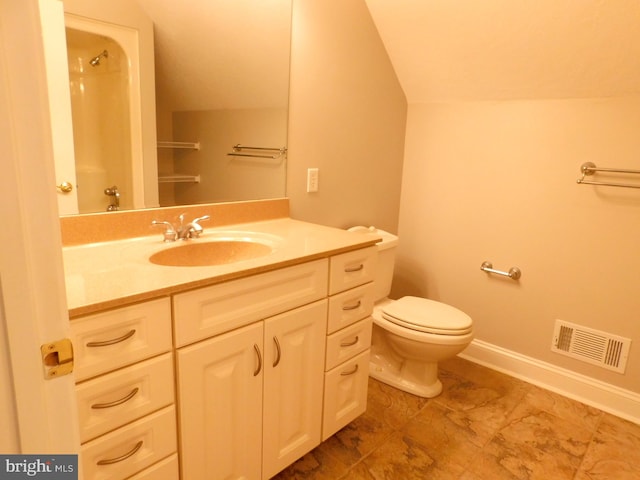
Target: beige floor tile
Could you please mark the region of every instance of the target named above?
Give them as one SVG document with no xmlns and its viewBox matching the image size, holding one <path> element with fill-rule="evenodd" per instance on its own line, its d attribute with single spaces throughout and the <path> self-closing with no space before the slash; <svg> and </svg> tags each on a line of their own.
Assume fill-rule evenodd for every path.
<svg viewBox="0 0 640 480">
<path fill-rule="evenodd" d="M 370 379 L 369 383 L 368 400 L 367 410 L 384 420 L 385 425 L 395 429 L 402 427 L 410 418 L 414 416 L 427 404 L 428 400 L 402 391 L 378 381 Z"/>
<path fill-rule="evenodd" d="M 555 393 L 532 385 L 524 401 L 530 405 L 547 412 L 557 417 L 572 423 L 577 426 L 595 431 L 602 417 L 603 412 L 597 409 Z"/>
<path fill-rule="evenodd" d="M 527 404 L 523 403 L 511 414 L 509 423 L 498 433 L 500 437 L 514 446 L 524 445 L 538 449 L 555 458 L 558 462 L 576 471 L 582 460 L 594 434 L 588 430 L 580 427 Z"/>
<path fill-rule="evenodd" d="M 469 471 L 465 471 L 459 478 L 459 480 L 486 480 Z"/>
<path fill-rule="evenodd" d="M 318 480 L 335 480 L 341 477 L 349 470 L 349 466 L 335 458 L 330 456 L 325 450 L 321 448 L 321 445 L 288 467 L 273 478 L 275 480 L 289 480 L 293 479 Z"/>
<path fill-rule="evenodd" d="M 435 402 L 428 405 L 410 422 L 405 426 L 402 432 L 425 448 L 433 459 L 446 464 L 453 463 L 466 467 L 479 452 L 488 439 L 480 435 L 471 427 L 476 425 L 467 424 L 459 418 L 458 414 Z"/>
<path fill-rule="evenodd" d="M 340 477 L 340 480 L 376 480 L 369 471 L 363 461 L 359 463 L 352 467 L 344 476 Z"/>
<path fill-rule="evenodd" d="M 601 411 L 503 374 L 459 358 L 442 362 L 440 376 L 444 386 L 443 394 L 433 399 L 425 399 L 401 391 L 372 379 L 369 383 L 368 407 L 367 412 L 274 478 L 278 480 L 294 479 L 317 480 L 587 480 L 640 480 L 640 426 Z"/>
<path fill-rule="evenodd" d="M 407 480 L 418 479 L 441 480 L 457 480 L 464 472 L 464 468 L 449 461 L 435 459 L 425 447 L 408 436 L 396 433 L 383 445 L 362 461 L 375 480 Z"/>
<path fill-rule="evenodd" d="M 640 425 L 631 422 L 615 416 L 605 413 L 604 413 L 601 421 L 598 427 L 598 432 L 614 436 L 621 442 L 634 446 L 640 444 Z"/>
<path fill-rule="evenodd" d="M 632 424 L 627 425 L 623 420 L 614 420 L 612 416 L 605 421 L 606 425 L 597 432 L 588 450 L 580 467 L 577 479 L 608 480 L 640 480 L 640 437 L 635 436 L 639 426 Z M 612 430 L 614 423 L 618 428 Z M 620 432 L 618 436 L 615 432 Z"/>
<path fill-rule="evenodd" d="M 386 440 L 394 430 L 385 423 L 381 416 L 376 414 L 375 410 L 367 410 L 367 412 L 358 418 L 329 438 L 319 447 L 327 453 L 342 462 L 348 465 L 353 465 L 358 462 L 361 458 L 369 454 Z"/>
<path fill-rule="evenodd" d="M 457 411 L 465 411 L 485 406 L 504 398 L 510 398 L 517 403 L 524 395 L 531 386 L 515 378 L 482 367 L 484 371 L 478 370 L 478 366 L 470 367 L 468 372 L 464 370 L 461 365 L 456 365 L 455 371 L 442 368 L 440 372 L 440 378 L 444 386 L 442 394 L 433 400 Z M 510 406 L 505 404 L 505 409 Z"/>
<path fill-rule="evenodd" d="M 506 480 L 510 479 L 527 480 L 572 480 L 576 469 L 562 460 L 549 453 L 524 443 L 513 443 L 498 434 L 481 452 L 468 469 L 482 479 L 491 480 Z"/>
</svg>

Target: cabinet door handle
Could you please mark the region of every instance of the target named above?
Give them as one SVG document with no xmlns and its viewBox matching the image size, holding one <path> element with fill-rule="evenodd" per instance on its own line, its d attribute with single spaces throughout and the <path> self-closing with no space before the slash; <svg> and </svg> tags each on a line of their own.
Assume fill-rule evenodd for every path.
<svg viewBox="0 0 640 480">
<path fill-rule="evenodd" d="M 121 462 L 132 456 L 139 451 L 143 444 L 143 441 L 141 440 L 134 446 L 132 450 L 118 457 L 110 459 L 101 460 L 97 462 L 97 465 L 103 466 L 104 465 L 109 465 Z"/>
<path fill-rule="evenodd" d="M 97 341 L 89 342 L 85 345 L 88 347 L 102 347 L 120 343 L 130 338 L 135 334 L 136 330 L 133 329 L 128 332 L 120 337 L 114 339 L 102 341 Z"/>
<path fill-rule="evenodd" d="M 340 345 L 340 347 L 349 347 L 354 345 L 358 343 L 359 339 L 359 336 L 356 336 L 354 340 L 351 342 L 342 342 Z"/>
<path fill-rule="evenodd" d="M 139 389 L 140 388 L 136 387 L 131 392 L 121 399 L 106 403 L 99 403 L 91 405 L 91 409 L 104 409 L 114 407 L 125 403 L 132 398 L 138 393 Z"/>
<path fill-rule="evenodd" d="M 276 348 L 276 354 L 277 352 L 276 358 L 273 363 L 273 367 L 275 367 L 280 363 L 281 357 L 281 348 L 278 340 L 276 336 L 273 337 L 273 338 Z"/>
<path fill-rule="evenodd" d="M 355 374 L 358 370 L 359 364 L 356 364 L 354 368 L 350 371 L 345 372 L 341 372 L 341 376 L 347 376 Z"/>
<path fill-rule="evenodd" d="M 262 368 L 262 358 L 260 350 L 258 345 L 254 343 L 254 350 L 255 350 L 258 361 L 258 365 L 253 375 L 254 377 L 258 375 L 260 372 Z"/>
<path fill-rule="evenodd" d="M 361 305 L 362 303 L 359 299 L 358 301 L 355 305 L 343 306 L 342 309 L 344 311 L 349 311 L 358 309 Z"/>
<path fill-rule="evenodd" d="M 356 267 L 348 267 L 344 269 L 344 272 L 347 273 L 352 273 L 360 271 L 364 269 L 364 264 L 361 263 L 361 264 Z"/>
</svg>

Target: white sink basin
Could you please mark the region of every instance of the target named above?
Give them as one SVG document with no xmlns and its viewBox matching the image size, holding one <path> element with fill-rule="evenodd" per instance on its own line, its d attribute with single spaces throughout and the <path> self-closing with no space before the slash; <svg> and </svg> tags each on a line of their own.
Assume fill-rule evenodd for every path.
<svg viewBox="0 0 640 480">
<path fill-rule="evenodd" d="M 167 266 L 209 266 L 220 265 L 258 258 L 271 254 L 277 246 L 277 240 L 271 236 L 249 232 L 216 232 L 211 234 L 205 234 L 201 238 L 184 241 L 177 241 L 175 245 L 161 250 L 151 255 L 148 260 L 153 264 Z"/>
</svg>

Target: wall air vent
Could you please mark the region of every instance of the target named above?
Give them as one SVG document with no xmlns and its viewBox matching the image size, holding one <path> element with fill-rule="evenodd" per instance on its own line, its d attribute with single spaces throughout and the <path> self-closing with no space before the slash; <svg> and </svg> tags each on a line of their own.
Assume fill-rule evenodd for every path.
<svg viewBox="0 0 640 480">
<path fill-rule="evenodd" d="M 631 343 L 631 339 L 618 336 L 556 319 L 552 347 L 552 351 L 595 365 L 621 373 L 624 373 Z"/>
</svg>

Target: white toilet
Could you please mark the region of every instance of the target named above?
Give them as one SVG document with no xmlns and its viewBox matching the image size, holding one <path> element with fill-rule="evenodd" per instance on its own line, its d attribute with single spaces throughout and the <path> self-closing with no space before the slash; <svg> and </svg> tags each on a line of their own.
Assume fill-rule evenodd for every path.
<svg viewBox="0 0 640 480">
<path fill-rule="evenodd" d="M 395 259 L 395 250 L 398 243 L 398 237 L 373 227 L 351 227 L 349 231 L 381 237 L 382 241 L 377 244 L 379 253 L 376 277 L 374 283 L 375 302 L 373 314 L 373 328 L 370 367 L 370 376 L 404 391 L 423 397 L 431 398 L 441 394 L 442 384 L 438 378 L 438 362 L 456 355 L 467 347 L 473 339 L 472 319 L 460 310 L 446 304 L 423 298 L 408 296 L 393 301 L 387 297 L 390 291 Z"/>
</svg>

